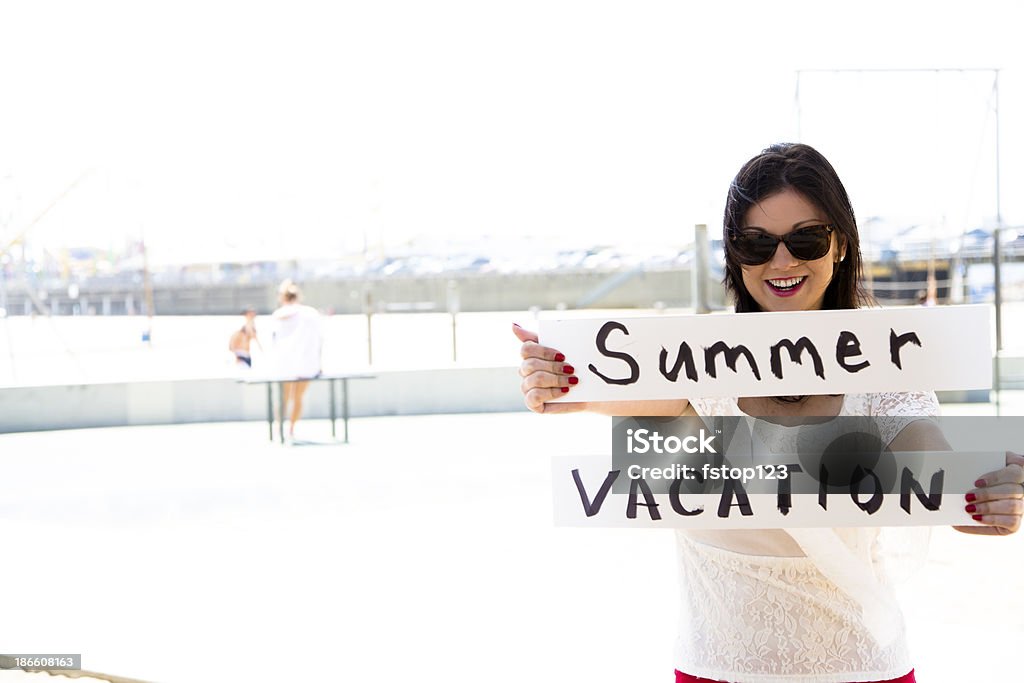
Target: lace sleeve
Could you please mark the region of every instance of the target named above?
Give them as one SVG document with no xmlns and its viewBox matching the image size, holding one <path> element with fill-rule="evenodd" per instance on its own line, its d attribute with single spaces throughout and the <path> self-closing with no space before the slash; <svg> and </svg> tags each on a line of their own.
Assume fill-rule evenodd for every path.
<svg viewBox="0 0 1024 683">
<path fill-rule="evenodd" d="M 891 585 L 907 581 L 924 565 L 927 556 L 931 533 L 930 527 L 891 527 L 882 529 L 872 549 L 872 560 L 877 576 L 882 583 Z M 923 419 L 934 420 L 941 413 L 935 392 L 891 392 L 871 395 L 870 413 L 875 417 L 884 442 L 889 445 L 903 429 L 912 422 Z"/>
<path fill-rule="evenodd" d="M 923 419 L 933 419 L 939 416 L 939 404 L 934 392 L 894 392 L 871 394 L 870 415 L 875 416 L 884 443 L 890 444 L 905 427 L 912 422 Z"/>
</svg>

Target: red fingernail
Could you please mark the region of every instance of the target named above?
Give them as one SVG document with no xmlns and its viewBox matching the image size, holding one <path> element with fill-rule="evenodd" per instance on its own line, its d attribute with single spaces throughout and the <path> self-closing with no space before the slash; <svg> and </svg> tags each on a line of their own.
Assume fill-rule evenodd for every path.
<svg viewBox="0 0 1024 683">
<path fill-rule="evenodd" d="M 977 509 L 975 505 L 971 504 L 965 506 L 965 510 L 970 513 L 973 513 L 977 511 Z"/>
<path fill-rule="evenodd" d="M 574 374 L 574 367 L 571 365 L 565 365 L 562 369 L 563 373 L 568 374 Z"/>
<path fill-rule="evenodd" d="M 985 487 L 986 483 L 984 479 L 980 479 L 975 481 L 974 486 L 980 488 Z"/>
<path fill-rule="evenodd" d="M 561 387 L 561 391 L 562 393 L 566 393 L 569 391 L 569 387 Z"/>
<path fill-rule="evenodd" d="M 965 497 L 967 502 L 973 502 L 977 500 L 977 496 L 976 495 L 972 493 L 968 493 Z"/>
<path fill-rule="evenodd" d="M 975 514 L 977 515 L 972 515 L 972 519 L 979 522 L 983 521 L 983 515 L 979 515 Z"/>
<path fill-rule="evenodd" d="M 572 376 L 568 378 L 568 381 L 570 385 L 574 385 L 578 383 L 579 380 L 578 377 Z"/>
<path fill-rule="evenodd" d="M 561 353 L 557 353 L 554 360 L 557 362 L 561 362 L 565 360 L 565 356 Z"/>
</svg>

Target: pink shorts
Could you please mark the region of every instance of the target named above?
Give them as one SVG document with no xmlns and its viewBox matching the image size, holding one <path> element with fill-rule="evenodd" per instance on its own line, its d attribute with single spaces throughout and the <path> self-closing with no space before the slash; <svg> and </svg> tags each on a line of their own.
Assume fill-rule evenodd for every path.
<svg viewBox="0 0 1024 683">
<path fill-rule="evenodd" d="M 710 679 L 695 677 L 676 670 L 676 683 L 722 683 L 724 682 L 714 681 Z M 898 678 L 875 682 L 876 683 L 917 683 L 914 674 L 914 670 Z"/>
</svg>

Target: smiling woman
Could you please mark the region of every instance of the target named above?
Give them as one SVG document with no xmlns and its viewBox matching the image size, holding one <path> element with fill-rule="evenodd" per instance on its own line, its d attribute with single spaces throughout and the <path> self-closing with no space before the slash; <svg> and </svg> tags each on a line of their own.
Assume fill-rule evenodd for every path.
<svg viewBox="0 0 1024 683">
<path fill-rule="evenodd" d="M 681 580 L 679 633 L 676 650 L 676 683 L 845 683 L 862 682 L 911 683 L 915 680 L 902 614 L 889 585 L 885 554 L 895 547 L 917 556 L 924 543 L 894 538 L 879 527 L 851 528 L 677 529 L 678 571 Z M 743 165 L 729 189 L 724 217 L 726 285 L 734 297 L 736 313 L 856 309 L 869 302 L 860 288 L 861 261 L 857 226 L 850 200 L 833 167 L 819 152 L 804 144 L 778 144 L 765 150 Z M 528 408 L 542 414 L 587 410 L 613 415 L 728 417 L 765 417 L 771 427 L 772 452 L 782 453 L 795 432 L 782 424 L 789 418 L 856 416 L 877 418 L 883 444 L 893 452 L 950 450 L 941 432 L 931 418 L 939 413 L 934 391 L 841 394 L 833 375 L 820 374 L 815 395 L 791 397 L 759 395 L 754 380 L 737 387 L 739 395 L 720 398 L 698 395 L 683 381 L 674 399 L 599 403 L 554 401 L 581 388 L 571 359 L 556 349 L 540 345 L 536 335 L 518 327 L 513 330 L 522 342 L 521 386 Z M 965 501 L 964 522 L 971 516 L 979 525 L 953 527 L 962 532 L 995 535 L 1016 533 L 1024 510 L 1024 457 L 1007 452 L 1005 468 L 980 475 Z M 725 343 L 707 346 L 706 365 L 713 368 L 717 352 L 724 353 L 731 370 L 745 353 Z M 900 369 L 899 347 L 914 340 L 891 329 L 888 361 Z M 859 356 L 859 341 L 839 335 L 836 357 Z M 801 353 L 792 339 L 808 332 L 803 324 L 785 332 L 790 358 Z M 681 346 L 675 367 L 667 371 L 668 351 L 663 349 L 662 374 L 668 378 L 687 362 Z M 781 375 L 782 345 L 774 349 L 773 374 Z M 691 356 L 686 378 L 697 376 Z M 860 369 L 840 363 L 848 374 Z M 626 353 L 608 356 L 625 362 Z"/>
<path fill-rule="evenodd" d="M 861 266 L 859 240 L 854 212 L 848 196 L 831 165 L 820 153 L 807 145 L 775 145 L 751 160 L 740 170 L 729 189 L 723 224 L 726 253 L 726 287 L 735 298 L 737 312 L 771 310 L 780 311 L 858 308 L 868 300 L 860 286 Z"/>
</svg>

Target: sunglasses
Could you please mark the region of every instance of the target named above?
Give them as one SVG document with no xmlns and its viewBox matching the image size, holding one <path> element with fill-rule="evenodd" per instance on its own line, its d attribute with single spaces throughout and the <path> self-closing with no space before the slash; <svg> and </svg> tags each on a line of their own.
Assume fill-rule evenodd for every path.
<svg viewBox="0 0 1024 683">
<path fill-rule="evenodd" d="M 781 237 L 772 235 L 760 230 L 750 230 L 732 229 L 730 240 L 735 255 L 741 264 L 751 266 L 762 265 L 772 259 L 780 242 L 785 244 L 787 249 L 794 258 L 804 261 L 816 260 L 828 254 L 831 242 L 830 236 L 834 229 L 833 225 L 812 225 L 791 232 Z"/>
</svg>

